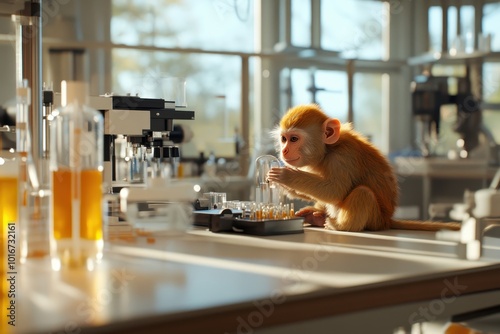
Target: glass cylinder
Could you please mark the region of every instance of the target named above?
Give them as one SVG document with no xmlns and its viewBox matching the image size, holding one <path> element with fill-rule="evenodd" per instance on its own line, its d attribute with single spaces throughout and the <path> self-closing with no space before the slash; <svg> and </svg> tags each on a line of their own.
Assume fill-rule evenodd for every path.
<svg viewBox="0 0 500 334">
<path fill-rule="evenodd" d="M 168 183 L 171 178 L 171 165 L 163 159 L 157 158 L 153 158 L 151 162 L 151 166 L 147 168 L 147 177 L 146 184 L 148 188 L 155 187 L 160 187 L 164 186 Z"/>
<path fill-rule="evenodd" d="M 20 262 L 23 263 L 30 257 L 42 257 L 48 255 L 49 251 L 49 198 L 50 192 L 48 189 L 47 178 L 46 159 L 41 156 L 35 161 L 32 151 L 33 141 L 31 137 L 33 124 L 30 124 L 29 115 L 29 107 L 31 103 L 31 92 L 27 80 L 23 80 L 17 89 L 16 135 L 16 149 L 19 155 L 19 170 L 18 211 Z"/>
<path fill-rule="evenodd" d="M 182 108 L 187 107 L 186 94 L 186 79 L 179 77 L 169 77 L 161 79 L 161 83 L 163 92 L 163 97 L 166 101 L 175 102 L 175 107 Z"/>
<path fill-rule="evenodd" d="M 102 182 L 103 160 L 103 117 L 99 112 L 85 105 L 87 97 L 87 84 L 80 82 L 69 82 L 63 81 L 61 85 L 62 101 L 62 107 L 55 116 L 51 126 L 51 151 L 50 160 L 52 195 L 52 201 L 50 239 L 52 268 L 57 271 L 64 267 L 79 267 L 86 266 L 88 270 L 92 270 L 97 262 L 102 258 L 103 238 L 102 226 L 103 218 L 103 199 Z"/>
<path fill-rule="evenodd" d="M 146 179 L 147 173 L 147 164 L 145 152 L 147 148 L 137 143 L 127 142 L 128 156 L 128 182 L 133 183 L 144 183 Z"/>
<path fill-rule="evenodd" d="M 278 204 L 282 201 L 280 192 L 280 188 L 277 184 L 267 181 L 267 175 L 271 168 L 281 166 L 279 159 L 271 155 L 265 155 L 259 156 L 256 160 L 256 203 L 269 203 Z"/>
</svg>

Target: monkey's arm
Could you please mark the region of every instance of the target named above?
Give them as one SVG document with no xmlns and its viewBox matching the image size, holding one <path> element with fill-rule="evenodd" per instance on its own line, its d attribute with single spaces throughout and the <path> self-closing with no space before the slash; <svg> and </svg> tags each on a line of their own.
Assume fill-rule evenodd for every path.
<svg viewBox="0 0 500 334">
<path fill-rule="evenodd" d="M 281 185 L 287 197 L 291 198 L 295 198 L 304 200 L 309 201 L 314 201 L 314 199 L 309 196 L 305 194 L 301 193 L 298 192 L 293 189 L 283 185 Z"/>
<path fill-rule="evenodd" d="M 336 182 L 331 179 L 325 179 L 324 177 L 311 173 L 286 167 L 273 167 L 268 174 L 268 180 L 280 184 L 288 189 L 292 189 L 296 192 L 304 194 L 317 201 L 334 204 L 342 200 L 347 194 L 350 188 L 350 184 L 345 180 L 342 182 Z"/>
</svg>

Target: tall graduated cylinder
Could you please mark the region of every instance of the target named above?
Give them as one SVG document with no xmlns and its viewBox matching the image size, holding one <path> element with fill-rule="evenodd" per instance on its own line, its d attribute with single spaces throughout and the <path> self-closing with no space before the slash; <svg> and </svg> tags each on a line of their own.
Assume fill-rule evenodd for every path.
<svg viewBox="0 0 500 334">
<path fill-rule="evenodd" d="M 25 263 L 28 258 L 37 257 L 43 257 L 49 254 L 49 233 L 48 229 L 49 221 L 49 208 L 50 194 L 48 181 L 47 160 L 45 156 L 41 156 L 34 160 L 32 152 L 32 148 L 36 143 L 32 142 L 31 133 L 31 129 L 34 125 L 29 121 L 29 107 L 31 103 L 31 92 L 26 79 L 17 87 L 16 137 L 16 149 L 19 156 L 18 223 L 19 239 L 18 245 L 20 262 Z"/>
<path fill-rule="evenodd" d="M 102 203 L 103 199 L 102 184 L 103 158 L 103 119 L 100 113 L 86 105 L 88 88 L 86 84 L 81 82 L 69 82 L 63 81 L 61 85 L 62 107 L 52 122 L 51 129 L 51 152 L 50 161 L 52 196 L 51 224 L 50 239 L 52 269 L 57 270 L 66 267 L 87 267 L 90 271 L 102 257 L 103 241 L 103 234 L 102 230 L 103 220 Z"/>
</svg>

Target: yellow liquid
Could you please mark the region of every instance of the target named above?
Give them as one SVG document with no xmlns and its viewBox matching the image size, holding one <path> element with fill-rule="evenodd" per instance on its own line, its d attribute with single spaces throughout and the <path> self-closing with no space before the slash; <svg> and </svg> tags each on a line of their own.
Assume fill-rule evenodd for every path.
<svg viewBox="0 0 500 334">
<path fill-rule="evenodd" d="M 55 239 L 72 238 L 72 222 L 73 210 L 80 210 L 79 218 L 80 222 L 80 238 L 91 240 L 98 240 L 102 239 L 102 175 L 100 171 L 96 170 L 85 170 L 81 172 L 79 181 L 76 176 L 70 170 L 58 170 L 53 173 L 52 185 L 53 205 L 53 231 Z M 80 208 L 73 208 L 73 201 L 78 198 L 76 193 L 75 184 L 79 183 L 80 189 Z"/>
<path fill-rule="evenodd" d="M 97 170 L 85 170 L 77 174 L 68 170 L 61 169 L 52 173 L 52 238 L 51 243 L 55 244 L 51 248 L 52 266 L 54 270 L 58 270 L 62 267 L 79 267 L 89 265 L 89 261 L 93 263 L 99 261 L 102 256 L 102 188 L 102 173 Z M 78 220 L 79 225 L 78 236 L 73 237 L 73 220 Z"/>
<path fill-rule="evenodd" d="M 0 305 L 2 309 L 0 313 L 2 317 L 0 325 L 0 333 L 8 333 L 12 330 L 8 324 L 9 317 L 7 317 L 8 313 L 7 309 L 10 305 L 9 291 L 8 282 L 6 281 L 7 263 L 7 257 L 5 253 L 7 239 L 6 235 L 8 223 L 15 222 L 17 221 L 18 181 L 16 177 L 7 176 L 0 176 L 0 262 L 1 260 L 0 267 L 0 296 L 1 300 Z"/>
<path fill-rule="evenodd" d="M 2 228 L 2 236 L 4 234 L 8 223 L 17 221 L 18 181 L 16 177 L 4 177 L 0 176 L 0 221 Z"/>
<path fill-rule="evenodd" d="M 3 274 L 6 260 L 5 248 L 6 242 L 6 235 L 7 227 L 8 223 L 17 222 L 18 192 L 18 181 L 16 177 L 10 177 L 0 176 L 0 225 L 1 229 L 0 234 L 0 238 L 2 242 L 2 247 L 0 247 L 0 259 L 2 262 L 0 266 L 0 270 Z"/>
</svg>

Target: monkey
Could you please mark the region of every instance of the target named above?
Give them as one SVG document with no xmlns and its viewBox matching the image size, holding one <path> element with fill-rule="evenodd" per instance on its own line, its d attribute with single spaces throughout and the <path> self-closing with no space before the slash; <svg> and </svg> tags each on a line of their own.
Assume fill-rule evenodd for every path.
<svg viewBox="0 0 500 334">
<path fill-rule="evenodd" d="M 284 167 L 274 167 L 269 170 L 266 180 L 279 184 L 289 198 L 299 198 L 310 202 L 314 202 L 314 206 L 307 206 L 296 212 L 296 216 L 304 217 L 304 222 L 311 225 L 335 230 L 357 232 L 367 230 L 374 231 L 392 229 L 424 230 L 435 231 L 442 229 L 460 230 L 460 223 L 446 223 L 400 220 L 392 219 L 398 203 L 399 193 L 397 178 L 389 161 L 381 152 L 361 134 L 353 129 L 351 123 L 341 123 L 338 119 L 329 117 L 317 104 L 303 104 L 290 108 L 271 132 Z"/>
</svg>

